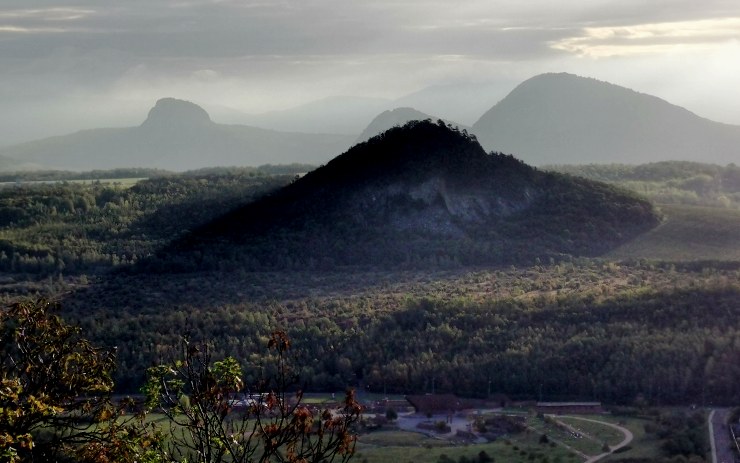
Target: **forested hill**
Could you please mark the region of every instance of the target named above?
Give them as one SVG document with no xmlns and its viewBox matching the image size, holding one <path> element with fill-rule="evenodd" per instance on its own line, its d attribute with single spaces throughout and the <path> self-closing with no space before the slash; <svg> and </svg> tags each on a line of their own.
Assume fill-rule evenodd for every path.
<svg viewBox="0 0 740 463">
<path fill-rule="evenodd" d="M 472 136 L 439 122 L 415 121 L 386 132 L 360 144 L 270 196 L 240 208 L 188 234 L 145 264 L 145 270 L 197 270 L 223 268 L 255 270 L 295 268 L 331 269 L 340 266 L 396 268 L 430 266 L 451 266 L 526 262 L 565 255 L 599 255 L 659 223 L 651 204 L 629 193 L 601 183 L 535 170 L 509 155 L 486 153 Z"/>
</svg>

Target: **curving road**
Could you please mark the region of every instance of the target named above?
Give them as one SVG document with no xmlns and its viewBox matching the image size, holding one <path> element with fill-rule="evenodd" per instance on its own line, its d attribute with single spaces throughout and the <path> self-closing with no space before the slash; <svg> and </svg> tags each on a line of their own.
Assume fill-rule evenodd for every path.
<svg viewBox="0 0 740 463">
<path fill-rule="evenodd" d="M 616 445 L 612 447 L 610 451 L 598 455 L 587 457 L 584 463 L 593 463 L 611 454 L 616 450 L 629 444 L 634 438 L 633 433 L 628 429 L 622 426 L 599 420 L 575 416 L 563 416 L 568 418 L 596 423 L 616 429 L 624 434 L 624 439 Z M 570 426 L 556 419 L 557 422 L 569 428 Z"/>
</svg>

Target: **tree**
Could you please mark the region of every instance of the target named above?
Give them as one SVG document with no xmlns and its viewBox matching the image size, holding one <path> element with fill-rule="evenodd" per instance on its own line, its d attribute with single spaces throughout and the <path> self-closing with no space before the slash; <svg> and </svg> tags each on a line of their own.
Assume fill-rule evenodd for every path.
<svg viewBox="0 0 740 463">
<path fill-rule="evenodd" d="M 348 392 L 342 409 L 316 412 L 301 403 L 302 391 L 290 394 L 286 391 L 294 381 L 286 356 L 290 343 L 285 332 L 274 332 L 268 344 L 271 353 L 266 359 L 277 368 L 275 378 L 261 380 L 251 387 L 245 384 L 240 364 L 230 356 L 218 361 L 212 361 L 209 345 L 183 341 L 179 359 L 150 368 L 144 389 L 149 409 L 160 409 L 170 420 L 167 451 L 163 454 L 166 461 L 183 461 L 209 463 L 226 461 L 231 462 L 301 462 L 346 461 L 353 455 L 356 437 L 351 428 L 359 419 L 361 407 L 355 400 L 353 390 Z"/>
<path fill-rule="evenodd" d="M 67 324 L 51 312 L 59 309 L 57 304 L 42 300 L 34 302 L 16 303 L 0 311 L 0 367 L 0 461 L 60 461 L 70 455 L 79 444 L 95 440 L 98 436 L 96 428 L 90 426 L 91 421 L 112 417 L 108 395 L 113 390 L 112 372 L 115 364 L 113 353 L 93 347 L 82 335 L 79 328 Z"/>
<path fill-rule="evenodd" d="M 273 333 L 268 346 L 272 353 L 266 357 L 266 363 L 277 370 L 276 375 L 251 388 L 246 388 L 240 365 L 231 357 L 212 362 L 208 346 L 183 342 L 182 359 L 150 368 L 146 386 L 147 408 L 129 413 L 139 407 L 131 400 L 124 400 L 115 405 L 111 401 L 115 360 L 113 353 L 93 347 L 77 327 L 69 325 L 52 313 L 60 308 L 58 304 L 40 300 L 13 304 L 0 312 L 0 462 L 138 462 L 142 463 L 195 462 L 345 462 L 353 455 L 356 438 L 352 428 L 359 419 L 361 408 L 350 390 L 341 409 L 316 412 L 301 404 L 301 391 L 292 400 L 287 392 L 292 377 L 286 361 L 289 340 L 283 332 Z M 165 427 L 169 435 L 146 420 L 147 412 L 157 408 L 171 420 Z"/>
</svg>

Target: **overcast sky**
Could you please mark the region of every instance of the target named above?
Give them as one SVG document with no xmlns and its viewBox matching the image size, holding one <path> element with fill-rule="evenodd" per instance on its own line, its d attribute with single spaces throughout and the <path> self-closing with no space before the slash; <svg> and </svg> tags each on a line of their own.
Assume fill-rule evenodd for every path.
<svg viewBox="0 0 740 463">
<path fill-rule="evenodd" d="M 0 145 L 30 137 L 40 131 L 63 133 L 69 129 L 141 122 L 156 98 L 171 96 L 195 101 L 205 106 L 227 106 L 247 113 L 286 108 L 335 94 L 396 98 L 432 85 L 497 83 L 502 96 L 525 79 L 543 72 L 569 72 L 612 82 L 663 98 L 710 119 L 740 125 L 740 1 L 736 0 L 418 0 L 115 0 L 1 0 L 0 9 Z"/>
</svg>

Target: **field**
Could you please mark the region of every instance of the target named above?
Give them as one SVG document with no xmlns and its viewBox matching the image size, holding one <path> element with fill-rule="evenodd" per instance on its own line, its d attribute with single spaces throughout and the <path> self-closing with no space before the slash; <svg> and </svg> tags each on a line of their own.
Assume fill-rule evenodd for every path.
<svg viewBox="0 0 740 463">
<path fill-rule="evenodd" d="M 642 258 L 673 261 L 698 260 L 716 260 L 733 261 L 740 260 L 740 210 L 692 206 L 670 205 L 661 205 L 660 208 L 665 216 L 664 222 L 656 228 L 609 253 L 606 257 L 616 259 Z"/>
<path fill-rule="evenodd" d="M 0 188 L 17 187 L 26 187 L 35 185 L 39 185 L 63 183 L 68 183 L 82 185 L 95 185 L 112 186 L 122 188 L 128 188 L 143 180 L 146 180 L 146 177 L 132 177 L 130 178 L 112 178 L 90 179 L 51 180 L 30 181 L 26 180 L 7 182 L 0 182 Z"/>
<path fill-rule="evenodd" d="M 372 463 L 395 462 L 401 463 L 422 461 L 427 462 L 443 461 L 443 454 L 455 461 L 461 461 L 462 456 L 470 461 L 479 461 L 481 452 L 484 452 L 496 461 L 503 462 L 522 463 L 534 461 L 566 462 L 581 462 L 581 458 L 563 448 L 556 445 L 539 443 L 540 436 L 534 432 L 526 432 L 518 436 L 483 444 L 455 445 L 414 433 L 391 431 L 382 431 L 374 434 L 360 437 L 355 461 Z"/>
</svg>

